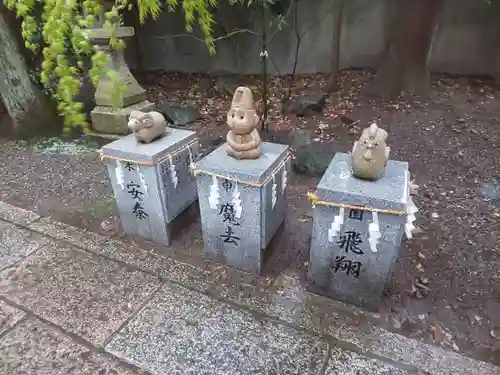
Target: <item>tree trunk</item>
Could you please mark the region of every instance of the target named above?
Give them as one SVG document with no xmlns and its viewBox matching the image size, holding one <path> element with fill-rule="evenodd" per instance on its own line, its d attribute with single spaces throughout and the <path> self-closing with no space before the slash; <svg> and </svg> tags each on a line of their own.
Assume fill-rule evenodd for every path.
<svg viewBox="0 0 500 375">
<path fill-rule="evenodd" d="M 397 98 L 403 91 L 414 95 L 426 96 L 430 88 L 430 78 L 428 68 L 428 61 L 430 56 L 433 38 L 437 28 L 438 17 L 444 0 L 387 0 L 386 18 L 386 44 L 381 56 L 376 77 L 368 89 L 371 94 L 375 94 L 385 99 L 391 100 Z"/>
<path fill-rule="evenodd" d="M 49 130 L 60 130 L 61 121 L 61 117 L 57 115 L 54 104 L 46 97 L 38 86 L 30 80 L 27 64 L 17 43 L 15 31 L 10 29 L 9 24 L 6 20 L 6 15 L 3 9 L 0 13 L 0 94 L 4 104 L 12 120 L 12 130 L 16 136 L 26 136 L 36 134 L 41 134 Z"/>
<path fill-rule="evenodd" d="M 340 61 L 340 47 L 341 35 L 343 16 L 344 0 L 334 0 L 334 11 L 335 23 L 334 32 L 332 36 L 331 59 L 331 63 L 330 74 L 328 82 L 326 86 L 326 91 L 330 93 L 336 91 L 338 88 L 338 81 L 340 73 L 339 69 Z"/>
</svg>

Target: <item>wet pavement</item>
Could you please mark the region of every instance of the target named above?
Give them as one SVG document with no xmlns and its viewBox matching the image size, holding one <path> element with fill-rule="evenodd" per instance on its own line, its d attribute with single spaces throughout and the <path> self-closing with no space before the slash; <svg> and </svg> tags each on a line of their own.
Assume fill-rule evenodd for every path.
<svg viewBox="0 0 500 375">
<path fill-rule="evenodd" d="M 373 317 L 353 307 L 309 293 L 298 275 L 284 273 L 276 278 L 251 276 L 220 265 L 210 264 L 199 266 L 185 263 L 148 250 L 75 228 L 0 202 L 0 357 L 0 374 L 152 374 L 156 375 L 189 374 L 308 374 L 346 375 L 365 374 L 404 375 L 409 374 L 454 375 L 469 374 L 471 369 L 483 375 L 500 375 L 500 367 L 476 360 L 384 330 L 372 323 Z"/>
</svg>

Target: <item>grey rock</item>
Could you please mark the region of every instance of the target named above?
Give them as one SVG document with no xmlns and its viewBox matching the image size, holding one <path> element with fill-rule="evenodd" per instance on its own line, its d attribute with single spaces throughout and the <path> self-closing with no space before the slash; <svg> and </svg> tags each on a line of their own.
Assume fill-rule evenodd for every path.
<svg viewBox="0 0 500 375">
<path fill-rule="evenodd" d="M 290 142 L 291 142 L 292 147 L 296 149 L 309 145 L 311 143 L 314 136 L 312 131 L 307 129 L 298 129 L 294 131 L 293 131 Z"/>
<path fill-rule="evenodd" d="M 197 108 L 193 106 L 189 105 L 184 106 L 178 105 L 173 105 L 166 103 L 161 103 L 157 105 L 157 111 L 163 114 L 168 121 L 176 126 L 182 127 L 190 124 L 197 120 L 201 116 Z"/>
<path fill-rule="evenodd" d="M 296 157 L 294 161 L 294 168 L 296 172 L 315 177 L 318 177 L 324 174 L 330 163 L 335 153 L 329 151 L 314 144 L 309 144 L 296 149 Z"/>
<path fill-rule="evenodd" d="M 485 201 L 496 201 L 500 200 L 500 182 L 495 180 L 496 181 L 482 183 L 480 190 L 482 194 Z"/>
<path fill-rule="evenodd" d="M 287 99 L 283 103 L 283 109 L 285 114 L 294 114 L 298 116 L 309 116 L 322 112 L 325 106 L 326 102 L 326 94 L 303 94 L 305 95 L 300 95 Z"/>
</svg>

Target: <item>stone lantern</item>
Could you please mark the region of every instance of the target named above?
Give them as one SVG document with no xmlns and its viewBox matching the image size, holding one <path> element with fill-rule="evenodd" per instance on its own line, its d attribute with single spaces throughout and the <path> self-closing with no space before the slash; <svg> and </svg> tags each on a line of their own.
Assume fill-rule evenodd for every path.
<svg viewBox="0 0 500 375">
<path fill-rule="evenodd" d="M 108 68 L 116 71 L 125 89 L 119 96 L 118 102 L 113 103 L 112 98 L 113 83 L 107 75 L 101 77 L 96 90 L 95 98 L 96 106 L 91 112 L 92 129 L 102 133 L 121 134 L 126 134 L 130 132 L 127 126 L 128 118 L 131 112 L 135 110 L 146 112 L 153 110 L 154 104 L 148 101 L 146 92 L 138 83 L 130 71 L 124 59 L 124 51 L 113 49 L 109 44 L 111 36 L 111 31 L 102 27 L 104 23 L 104 16 L 102 13 L 90 34 L 90 38 L 95 47 L 100 50 L 105 52 L 109 58 Z M 134 36 L 134 27 L 116 27 L 116 38 L 122 38 Z M 112 2 L 105 2 L 105 6 L 109 9 Z"/>
</svg>

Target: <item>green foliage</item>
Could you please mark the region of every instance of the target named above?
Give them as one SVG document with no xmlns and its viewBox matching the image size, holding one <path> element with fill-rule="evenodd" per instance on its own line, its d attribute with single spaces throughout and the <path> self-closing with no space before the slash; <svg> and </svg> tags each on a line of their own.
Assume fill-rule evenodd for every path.
<svg viewBox="0 0 500 375">
<path fill-rule="evenodd" d="M 80 82 L 78 77 L 88 69 L 92 82 L 96 87 L 102 75 L 107 75 L 113 84 L 112 100 L 116 103 L 125 88 L 117 73 L 108 67 L 109 57 L 104 51 L 95 48 L 91 40 L 91 29 L 96 23 L 100 14 L 104 13 L 105 20 L 103 28 L 110 31 L 109 45 L 116 49 L 124 49 L 124 41 L 116 37 L 116 29 L 122 23 L 121 18 L 123 11 L 132 9 L 133 3 L 129 0 L 102 1 L 96 0 L 5 0 L 4 3 L 7 8 L 16 12 L 17 16 L 22 19 L 21 33 L 27 48 L 36 53 L 41 51 L 43 58 L 40 71 L 35 72 L 46 92 L 50 92 L 57 102 L 60 114 L 64 116 L 65 132 L 69 132 L 73 126 L 81 126 L 84 131 L 88 130 L 88 124 L 82 110 L 83 104 L 73 101 L 80 89 Z M 204 35 L 205 42 L 211 54 L 216 53 L 212 33 L 213 17 L 210 10 L 217 5 L 216 0 L 166 0 L 166 5 L 171 12 L 182 6 L 186 23 L 186 28 L 190 33 L 197 22 Z M 136 0 L 141 24 L 150 16 L 154 19 L 159 17 L 163 4 L 158 0 Z"/>
</svg>

